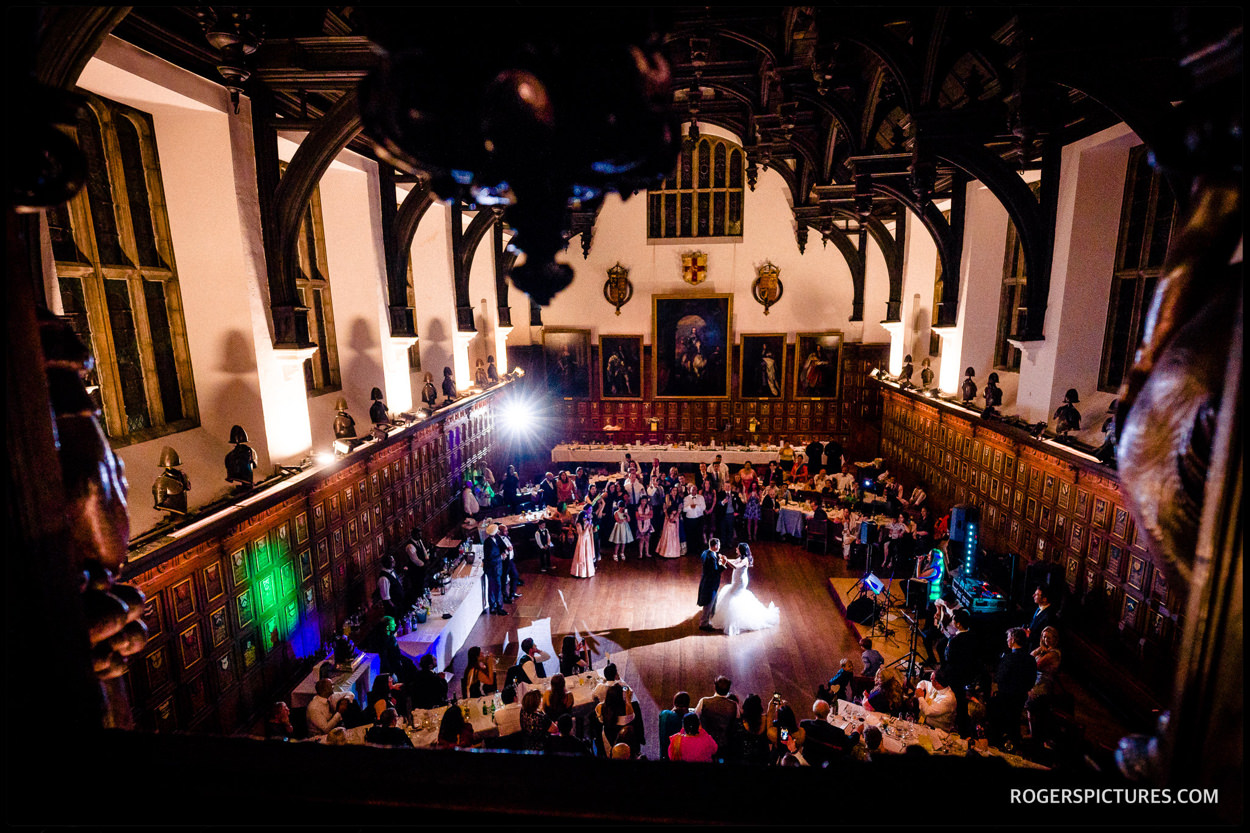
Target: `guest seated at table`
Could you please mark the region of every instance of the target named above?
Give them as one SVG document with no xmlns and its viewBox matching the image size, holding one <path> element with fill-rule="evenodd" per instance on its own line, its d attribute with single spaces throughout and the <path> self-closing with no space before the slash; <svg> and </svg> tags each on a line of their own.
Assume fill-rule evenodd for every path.
<svg viewBox="0 0 1250 833">
<path fill-rule="evenodd" d="M 862 743 L 855 748 L 857 752 L 856 757 L 861 760 L 871 761 L 886 753 L 882 750 L 883 736 L 881 730 L 875 726 L 868 726 L 864 732 Z"/>
<path fill-rule="evenodd" d="M 589 667 L 589 663 L 584 655 L 586 651 L 585 644 L 573 635 L 568 633 L 562 640 L 561 649 L 559 659 L 560 671 L 565 677 L 574 676 L 585 672 Z"/>
<path fill-rule="evenodd" d="M 818 472 L 812 477 L 812 491 L 822 491 L 829 481 L 828 474 L 824 468 L 820 468 Z"/>
<path fill-rule="evenodd" d="M 483 651 L 480 646 L 471 646 L 467 653 L 466 666 L 461 685 L 461 697 L 479 697 L 497 691 L 496 678 L 496 660 L 493 654 Z"/>
<path fill-rule="evenodd" d="M 545 746 L 545 740 L 551 725 L 551 720 L 543 710 L 543 692 L 538 689 L 531 689 L 525 693 L 522 699 L 520 715 L 521 739 L 522 748 L 533 751 L 541 751 Z"/>
<path fill-rule="evenodd" d="M 632 751 L 630 747 L 627 743 L 616 743 L 611 749 L 609 753 L 609 758 L 615 760 L 628 760 L 632 758 Z"/>
<path fill-rule="evenodd" d="M 918 510 L 925 505 L 927 498 L 927 494 L 922 483 L 918 482 L 909 495 L 902 502 L 905 507 Z"/>
<path fill-rule="evenodd" d="M 848 464 L 842 466 L 841 471 L 833 476 L 834 485 L 836 489 L 840 494 L 854 496 L 858 490 L 858 483 L 852 466 Z"/>
<path fill-rule="evenodd" d="M 310 702 L 306 710 L 307 721 L 310 735 L 315 736 L 325 735 L 332 729 L 342 724 L 343 716 L 337 712 L 338 700 L 344 697 L 355 697 L 351 694 L 336 692 L 332 682 L 327 679 L 319 679 L 315 685 L 316 695 Z"/>
<path fill-rule="evenodd" d="M 354 694 L 348 693 L 336 701 L 336 714 L 341 717 L 341 726 L 348 730 L 365 725 L 371 725 L 373 721 L 372 712 L 366 712 L 357 701 Z"/>
<path fill-rule="evenodd" d="M 520 719 L 521 705 L 517 700 L 517 691 L 515 687 L 508 685 L 501 690 L 500 695 L 502 706 L 496 710 L 494 718 L 500 737 L 504 737 L 520 732 Z"/>
<path fill-rule="evenodd" d="M 761 698 L 756 693 L 746 696 L 742 704 L 740 718 L 731 723 L 726 738 L 726 743 L 722 751 L 727 762 L 734 763 L 765 765 L 772 763 L 773 757 L 773 745 L 768 736 L 768 728 L 775 714 L 777 704 L 774 700 L 766 716 Z"/>
<path fill-rule="evenodd" d="M 389 708 L 399 709 L 399 696 L 402 691 L 402 687 L 390 673 L 381 673 L 374 679 L 373 684 L 368 696 L 368 705 L 367 713 L 373 724 L 379 722 L 383 711 Z"/>
<path fill-rule="evenodd" d="M 714 739 L 701 728 L 699 717 L 692 712 L 686 714 L 683 719 L 683 730 L 669 739 L 668 758 L 675 761 L 711 762 L 717 754 L 718 747 Z"/>
<path fill-rule="evenodd" d="M 541 692 L 543 710 L 550 720 L 554 721 L 563 714 L 572 712 L 574 701 L 574 694 L 566 690 L 566 677 L 562 674 L 555 674 L 550 679 L 550 689 Z"/>
<path fill-rule="evenodd" d="M 425 654 L 420 658 L 419 669 L 413 682 L 410 694 L 413 708 L 424 709 L 434 708 L 447 704 L 448 679 L 445 673 L 435 671 L 436 660 L 432 654 Z"/>
<path fill-rule="evenodd" d="M 561 754 L 581 756 L 588 756 L 592 754 L 586 742 L 574 734 L 574 719 L 572 713 L 564 713 L 555 722 L 557 733 L 548 733 L 545 739 L 544 751 L 549 754 Z"/>
<path fill-rule="evenodd" d="M 460 708 L 452 706 L 444 711 L 433 747 L 437 749 L 471 748 L 480 745 L 474 742 L 474 732 L 472 726 L 466 720 Z M 495 720 L 498 724 L 498 712 Z M 501 727 L 500 734 L 504 734 Z"/>
<path fill-rule="evenodd" d="M 324 744 L 330 746 L 343 746 L 348 745 L 348 738 L 346 730 L 343 726 L 336 726 L 328 732 Z"/>
<path fill-rule="evenodd" d="M 536 646 L 533 638 L 527 637 L 520 644 L 520 655 L 517 662 L 522 682 L 528 685 L 536 685 L 542 679 L 546 677 L 546 671 L 543 663 L 551 659 L 550 655 Z"/>
<path fill-rule="evenodd" d="M 264 737 L 268 739 L 285 741 L 289 740 L 296 734 L 291 722 L 291 713 L 289 705 L 283 701 L 276 701 L 270 708 L 264 728 Z"/>
<path fill-rule="evenodd" d="M 681 691 L 674 696 L 672 708 L 661 711 L 658 720 L 658 732 L 661 759 L 667 759 L 668 753 L 668 743 L 674 735 L 680 732 L 684 716 L 690 711 L 691 698 L 688 692 Z"/>
<path fill-rule="evenodd" d="M 390 616 L 383 616 L 378 625 L 379 641 L 377 651 L 379 655 L 379 670 L 383 673 L 391 674 L 395 680 L 405 686 L 405 693 L 417 678 L 418 670 L 412 659 L 402 652 L 396 636 L 396 620 Z"/>
<path fill-rule="evenodd" d="M 770 460 L 768 469 L 763 478 L 763 486 L 780 486 L 784 481 L 784 473 L 777 460 Z"/>
<path fill-rule="evenodd" d="M 915 696 L 918 711 L 926 724 L 943 731 L 949 732 L 953 730 L 955 724 L 956 702 L 954 693 L 948 684 L 946 672 L 941 668 L 932 673 L 931 679 L 919 682 L 916 687 Z"/>
<path fill-rule="evenodd" d="M 767 730 L 768 739 L 773 745 L 773 756 L 777 761 L 787 753 L 801 752 L 806 738 L 806 732 L 798 724 L 797 718 L 789 704 L 784 701 L 778 701 L 770 710 L 774 715 Z"/>
<path fill-rule="evenodd" d="M 604 682 L 598 684 L 592 693 L 593 699 L 597 702 L 601 702 L 605 701 L 609 690 L 615 687 L 619 687 L 624 684 L 619 678 L 617 667 L 614 663 L 608 663 L 601 671 Z"/>
<path fill-rule="evenodd" d="M 395 709 L 388 708 L 384 710 L 378 723 L 368 729 L 365 734 L 364 740 L 368 744 L 397 747 L 413 747 L 412 742 L 405 731 L 398 726 L 398 715 Z"/>
<path fill-rule="evenodd" d="M 604 749 L 609 749 L 618 741 L 618 735 L 623 727 L 635 719 L 635 714 L 632 704 L 625 696 L 625 688 L 621 686 L 614 686 L 608 690 L 604 701 L 595 706 L 595 715 L 602 729 L 602 740 Z"/>
<path fill-rule="evenodd" d="M 865 696 L 862 704 L 867 710 L 889 715 L 894 715 L 903 709 L 907 698 L 907 693 L 905 685 L 898 671 L 893 668 L 879 668 L 874 678 L 874 688 Z"/>
<path fill-rule="evenodd" d="M 817 699 L 812 706 L 813 717 L 800 722 L 799 727 L 804 733 L 803 754 L 809 765 L 818 767 L 845 754 L 848 745 L 846 736 L 842 729 L 834 726 L 828 722 L 832 709 L 831 704 L 825 700 Z"/>
<path fill-rule="evenodd" d="M 789 475 L 789 481 L 794 482 L 801 483 L 806 481 L 808 477 L 808 469 L 803 452 L 796 451 L 793 465 L 790 470 Z"/>
</svg>

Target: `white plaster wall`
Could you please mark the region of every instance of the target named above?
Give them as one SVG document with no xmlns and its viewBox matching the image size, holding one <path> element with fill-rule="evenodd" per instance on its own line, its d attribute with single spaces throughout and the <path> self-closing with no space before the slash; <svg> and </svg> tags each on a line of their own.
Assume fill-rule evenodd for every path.
<svg viewBox="0 0 1250 833">
<path fill-rule="evenodd" d="M 956 326 L 943 333 L 943 356 L 940 384 L 943 391 L 958 391 L 963 381 L 965 368 L 973 366 L 979 391 L 983 388 L 991 371 L 1002 282 L 1003 264 L 1008 222 L 1007 212 L 995 196 L 980 182 L 972 181 L 966 185 L 965 231 L 960 270 L 959 309 Z M 1010 404 L 1004 387 L 1004 410 Z"/>
<path fill-rule="evenodd" d="M 1029 346 L 1023 355 L 1019 407 L 1021 414 L 1031 421 L 1050 420 L 1068 388 L 1076 388 L 1081 398 L 1082 438 L 1097 443 L 1101 441 L 1101 428 L 1107 406 L 1116 395 L 1097 391 L 1129 151 L 1142 142 L 1123 124 L 1066 147 L 1063 152 L 1054 250 L 1043 341 Z"/>
<path fill-rule="evenodd" d="M 390 348 L 387 314 L 386 278 L 376 163 L 343 150 L 319 181 L 338 356 L 343 395 L 357 424 L 358 433 L 366 433 L 369 425 L 370 391 L 375 386 L 382 389 L 389 409 L 396 410 L 390 400 L 388 380 L 407 377 L 406 366 L 399 367 L 395 350 Z M 333 441 L 334 405 L 341 392 L 333 392 L 308 399 L 314 448 L 330 451 Z"/>
<path fill-rule="evenodd" d="M 427 210 L 414 235 L 411 251 L 417 333 L 423 371 L 421 379 L 414 381 L 415 401 L 420 403 L 420 390 L 424 383 L 424 373 L 430 374 L 441 399 L 443 368 L 453 366 L 453 336 L 456 326 L 450 234 L 450 210 L 445 204 L 436 201 Z"/>
<path fill-rule="evenodd" d="M 788 189 L 778 173 L 761 170 L 755 191 L 745 193 L 743 241 L 687 240 L 647 244 L 646 197 L 643 192 L 624 200 L 614 193 L 606 198 L 597 220 L 588 259 L 583 259 L 580 236 L 572 238 L 566 252 L 558 259 L 574 267 L 575 281 L 543 310 L 544 325 L 589 328 L 595 342 L 600 334 L 641 334 L 648 345 L 652 339 L 652 295 L 688 292 L 733 293 L 733 334 L 747 333 L 787 332 L 792 343 L 796 331 L 842 330 L 848 341 L 885 342 L 889 336 L 880 325 L 888 295 L 888 280 L 883 257 L 874 243 L 869 246 L 864 322 L 849 322 L 853 293 L 849 268 L 835 246 L 823 247 L 818 233 L 811 231 L 804 255 L 798 251 Z M 779 267 L 784 297 L 766 314 L 750 293 L 759 266 L 768 261 Z M 635 293 L 618 315 L 602 294 L 608 270 L 618 262 L 627 268 Z M 701 250 L 708 254 L 707 280 L 695 288 L 682 281 L 681 254 Z M 542 341 L 521 325 L 508 337 L 511 345 Z M 712 126 L 702 126 L 703 134 L 739 139 Z M 528 313 L 520 300 L 513 303 L 514 311 Z"/>
<path fill-rule="evenodd" d="M 495 354 L 496 342 L 496 330 L 498 326 L 498 307 L 495 281 L 494 234 L 493 228 L 486 231 L 475 250 L 469 273 L 469 298 L 474 308 L 474 325 L 477 333 L 468 344 L 466 355 L 468 371 L 466 377 L 457 379 L 458 386 L 463 389 L 474 384 L 477 362 L 480 358 L 484 365 L 488 356 Z M 465 228 L 478 213 L 465 212 Z"/>
<path fill-rule="evenodd" d="M 272 351 L 266 311 L 267 285 L 250 137 L 250 106 L 244 99 L 236 116 L 223 89 L 109 37 L 85 69 L 78 83 L 85 89 L 152 114 L 201 424 L 195 429 L 118 449 L 131 485 L 130 516 L 132 535 L 146 531 L 163 519 L 164 513 L 153 509 L 149 494 L 163 446 L 175 448 L 193 488 L 188 495 L 191 507 L 205 504 L 229 491 L 224 465 L 231 425 L 242 424 L 259 459 L 258 479 L 273 471 L 265 412 L 268 397 L 267 380 L 279 372 L 268 358 Z"/>
</svg>

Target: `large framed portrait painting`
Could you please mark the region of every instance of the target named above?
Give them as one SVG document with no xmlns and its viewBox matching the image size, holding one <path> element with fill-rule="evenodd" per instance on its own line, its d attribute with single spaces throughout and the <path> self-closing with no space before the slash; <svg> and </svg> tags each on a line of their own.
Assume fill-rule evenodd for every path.
<svg viewBox="0 0 1250 833">
<path fill-rule="evenodd" d="M 794 399 L 832 399 L 838 396 L 841 364 L 840 359 L 843 341 L 843 333 L 834 331 L 815 333 L 797 333 L 796 338 L 794 391 Z"/>
<path fill-rule="evenodd" d="M 741 399 L 782 399 L 785 380 L 785 356 L 786 334 L 742 334 L 741 341 L 739 372 L 739 394 Z"/>
<path fill-rule="evenodd" d="M 728 399 L 730 394 L 730 365 L 732 294 L 710 294 L 698 295 L 674 294 L 670 295 L 653 295 L 653 320 L 652 367 L 656 398 L 689 398 Z"/>
<path fill-rule="evenodd" d="M 643 337 L 639 335 L 601 335 L 599 339 L 599 353 L 601 388 L 602 399 L 638 399 L 642 397 L 642 371 Z"/>
<path fill-rule="evenodd" d="M 543 347 L 549 392 L 557 397 L 587 399 L 590 395 L 590 331 L 585 329 L 561 328 L 545 327 L 543 333 Z"/>
</svg>

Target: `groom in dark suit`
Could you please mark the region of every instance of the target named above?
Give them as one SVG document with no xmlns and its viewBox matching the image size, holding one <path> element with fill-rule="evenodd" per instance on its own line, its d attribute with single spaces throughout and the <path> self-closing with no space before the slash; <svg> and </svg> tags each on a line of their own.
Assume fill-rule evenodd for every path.
<svg viewBox="0 0 1250 833">
<path fill-rule="evenodd" d="M 715 610 L 716 600 L 720 586 L 723 571 L 726 565 L 724 557 L 719 552 L 721 546 L 719 539 L 713 538 L 709 540 L 709 547 L 702 553 L 702 574 L 698 591 L 698 604 L 703 608 L 699 626 L 701 630 L 711 631 L 715 630 L 710 624 L 710 620 Z"/>
</svg>

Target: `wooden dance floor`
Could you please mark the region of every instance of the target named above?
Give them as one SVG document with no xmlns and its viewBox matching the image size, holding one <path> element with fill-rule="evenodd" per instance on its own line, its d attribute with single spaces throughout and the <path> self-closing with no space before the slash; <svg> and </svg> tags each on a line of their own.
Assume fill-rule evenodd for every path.
<svg viewBox="0 0 1250 833">
<path fill-rule="evenodd" d="M 739 699 L 756 692 L 766 701 L 777 691 L 793 706 L 799 719 L 808 718 L 817 685 L 831 677 L 842 657 L 851 657 L 858 670 L 860 650 L 829 590 L 829 579 L 850 576 L 841 557 L 810 554 L 797 545 L 759 542 L 752 547 L 755 558 L 748 585 L 764 605 L 774 601 L 782 612 L 779 628 L 733 635 L 699 631 L 696 598 L 701 568 L 697 552 L 678 559 L 637 559 L 631 546 L 627 562 L 612 562 L 610 544 L 593 579 L 571 578 L 569 558 L 553 558 L 553 572 L 542 574 L 534 557 L 518 562 L 525 583 L 508 616 L 482 616 L 451 668 L 455 675 L 451 689 L 458 692 L 468 646 L 479 645 L 501 657 L 499 678 L 516 657 L 516 629 L 539 619 L 550 617 L 553 643 L 558 650 L 564 634 L 588 635 L 594 651 L 593 668 L 601 669 L 609 652 L 623 679 L 635 691 L 646 724 L 646 757 L 659 757 L 654 735 L 659 711 L 670 706 L 677 691 L 688 690 L 693 704 L 713 691 L 713 679 L 720 674 L 728 676 Z M 555 659 L 547 664 L 548 675 L 559 670 Z M 726 573 L 721 587 L 730 584 Z"/>
</svg>

